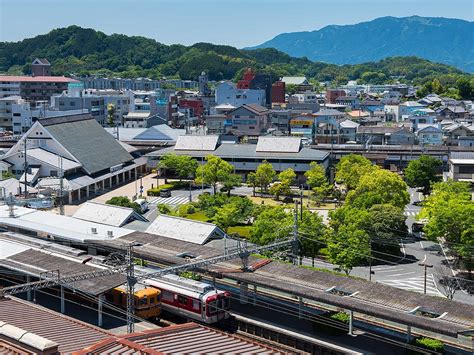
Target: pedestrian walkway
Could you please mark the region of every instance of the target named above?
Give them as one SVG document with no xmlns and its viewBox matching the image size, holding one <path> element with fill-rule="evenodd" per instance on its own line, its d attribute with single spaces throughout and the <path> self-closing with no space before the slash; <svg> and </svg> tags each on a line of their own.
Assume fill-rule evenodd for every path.
<svg viewBox="0 0 474 355">
<path fill-rule="evenodd" d="M 404 290 L 422 293 L 424 292 L 424 276 L 417 276 L 412 278 L 389 280 L 378 280 L 377 282 Z M 437 289 L 435 279 L 433 274 L 429 274 L 427 277 L 427 284 L 426 291 L 428 295 L 441 296 L 445 296 Z"/>
<path fill-rule="evenodd" d="M 409 211 L 405 211 L 404 214 L 406 216 L 416 216 L 418 213 L 419 212 Z"/>
<path fill-rule="evenodd" d="M 155 204 L 164 204 L 173 206 L 177 206 L 188 203 L 189 201 L 189 197 L 187 196 L 177 196 L 173 197 L 167 197 L 169 198 L 157 197 L 151 198 L 148 203 Z"/>
</svg>

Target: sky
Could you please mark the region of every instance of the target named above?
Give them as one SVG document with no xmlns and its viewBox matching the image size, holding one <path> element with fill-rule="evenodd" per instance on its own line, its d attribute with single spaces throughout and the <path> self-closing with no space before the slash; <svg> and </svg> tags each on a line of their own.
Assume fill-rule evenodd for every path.
<svg viewBox="0 0 474 355">
<path fill-rule="evenodd" d="M 394 16 L 399 17 L 415 15 L 424 16 L 458 18 L 474 21 L 474 1 L 470 0 L 282 0 L 79 0 L 0 0 L 0 41 L 16 41 L 46 33 L 53 29 L 73 25 L 96 29 L 108 34 L 116 33 L 145 36 L 166 44 L 178 43 L 188 45 L 198 42 L 207 42 L 232 45 L 240 48 L 260 44 L 280 33 L 315 30 L 331 24 L 353 24 L 384 16 Z"/>
</svg>

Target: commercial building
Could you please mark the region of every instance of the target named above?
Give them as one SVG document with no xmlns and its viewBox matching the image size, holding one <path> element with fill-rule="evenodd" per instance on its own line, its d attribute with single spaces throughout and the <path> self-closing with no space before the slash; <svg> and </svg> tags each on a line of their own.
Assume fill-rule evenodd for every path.
<svg viewBox="0 0 474 355">
<path fill-rule="evenodd" d="M 223 104 L 229 104 L 237 107 L 248 104 L 257 104 L 263 106 L 267 105 L 266 96 L 266 91 L 262 89 L 239 89 L 233 82 L 225 81 L 218 84 L 215 90 L 215 100 L 218 105 Z"/>
<path fill-rule="evenodd" d="M 225 133 L 234 135 L 239 137 L 246 136 L 258 136 L 266 132 L 269 127 L 270 129 L 270 118 L 269 120 L 270 110 L 258 104 L 249 104 L 247 105 L 243 105 L 229 112 L 227 116 L 227 121 L 225 127 Z"/>
<path fill-rule="evenodd" d="M 447 177 L 456 181 L 464 181 L 474 183 L 474 152 L 470 151 L 464 152 L 452 152 L 448 161 L 449 171 Z"/>
<path fill-rule="evenodd" d="M 28 165 L 26 176 L 29 185 L 41 189 L 58 191 L 61 176 L 63 176 L 63 198 L 70 203 L 89 197 L 91 193 L 100 194 L 107 188 L 112 188 L 126 181 L 136 178 L 140 172 L 144 171 L 146 159 L 142 158 L 135 158 L 117 141 L 98 124 L 89 113 L 80 115 L 56 117 L 38 120 L 33 125 L 13 147 L 1 159 L 11 165 L 11 172 L 19 177 L 22 182 L 25 178 L 25 158 Z"/>
<path fill-rule="evenodd" d="M 279 172 L 291 167 L 297 174 L 300 181 L 304 180 L 304 174 L 310 167 L 310 163 L 314 161 L 322 165 L 327 168 L 329 161 L 329 153 L 314 149 L 303 147 L 301 138 L 293 137 L 273 137 L 267 136 L 258 138 L 258 144 L 243 144 L 221 143 L 219 136 L 182 136 L 178 138 L 176 146 L 162 149 L 147 154 L 149 166 L 155 166 L 160 158 L 165 155 L 171 153 L 179 155 L 186 155 L 195 158 L 200 162 L 202 158 L 211 155 L 217 156 L 225 160 L 234 166 L 235 172 L 245 177 L 248 173 L 256 170 L 258 166 L 265 160 L 271 163 L 274 169 Z"/>
</svg>

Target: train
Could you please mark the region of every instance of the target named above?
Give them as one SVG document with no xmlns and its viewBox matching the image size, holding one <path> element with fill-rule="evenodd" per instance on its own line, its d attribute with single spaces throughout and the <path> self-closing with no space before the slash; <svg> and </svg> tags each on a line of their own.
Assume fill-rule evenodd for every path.
<svg viewBox="0 0 474 355">
<path fill-rule="evenodd" d="M 210 324 L 218 322 L 229 317 L 230 299 L 230 292 L 219 290 L 207 283 L 202 282 L 181 277 L 173 274 L 169 274 L 158 278 L 145 279 L 140 283 L 135 285 L 135 314 L 139 317 L 147 319 L 157 319 L 162 309 L 185 318 L 203 323 Z M 106 299 L 113 304 L 126 310 L 126 286 L 120 286 L 115 288 L 106 294 Z"/>
</svg>

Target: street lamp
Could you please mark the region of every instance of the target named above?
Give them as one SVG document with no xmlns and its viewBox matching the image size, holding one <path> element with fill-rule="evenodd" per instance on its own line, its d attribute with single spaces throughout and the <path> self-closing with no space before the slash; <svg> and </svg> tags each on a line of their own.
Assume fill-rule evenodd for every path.
<svg viewBox="0 0 474 355">
<path fill-rule="evenodd" d="M 424 267 L 424 293 L 426 296 L 427 282 L 427 268 L 432 268 L 433 266 L 434 265 L 427 264 L 426 261 L 426 254 L 424 260 L 420 263 L 417 265 Z"/>
</svg>

